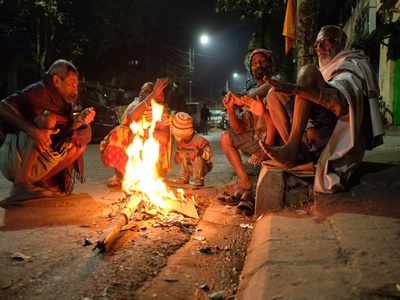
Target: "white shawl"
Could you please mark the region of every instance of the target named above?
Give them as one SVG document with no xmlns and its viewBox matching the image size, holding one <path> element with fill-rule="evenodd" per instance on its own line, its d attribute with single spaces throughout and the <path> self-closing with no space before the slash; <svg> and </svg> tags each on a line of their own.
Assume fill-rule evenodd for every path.
<svg viewBox="0 0 400 300">
<path fill-rule="evenodd" d="M 325 66 L 320 69 L 321 73 L 328 84 L 338 89 L 347 101 L 349 106 L 349 110 L 347 114 L 339 118 L 329 141 L 322 153 L 317 165 L 314 186 L 314 191 L 322 193 L 331 193 L 343 189 L 343 184 L 345 184 L 354 170 L 362 159 L 366 149 L 371 149 L 382 143 L 382 137 L 384 133 L 382 120 L 379 113 L 378 102 L 379 89 L 371 69 L 368 59 L 361 51 L 346 50 L 337 54 L 335 58 Z"/>
</svg>

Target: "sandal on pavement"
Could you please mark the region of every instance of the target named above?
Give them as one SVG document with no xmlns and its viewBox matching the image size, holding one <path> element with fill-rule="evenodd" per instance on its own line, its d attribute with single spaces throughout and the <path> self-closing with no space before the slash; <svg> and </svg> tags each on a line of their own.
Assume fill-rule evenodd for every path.
<svg viewBox="0 0 400 300">
<path fill-rule="evenodd" d="M 230 193 L 224 192 L 222 196 L 218 197 L 218 200 L 228 205 L 237 205 L 240 201 L 240 199 L 242 196 L 246 191 L 242 190 L 238 189 L 240 190 L 237 190 L 232 193 Z"/>
<path fill-rule="evenodd" d="M 247 215 L 248 216 L 250 216 L 254 214 L 254 203 L 251 201 L 240 201 L 237 207 L 239 213 L 243 213 Z"/>
<path fill-rule="evenodd" d="M 192 179 L 190 182 L 191 185 L 197 187 L 203 187 L 204 185 L 204 180 L 200 179 Z"/>
<path fill-rule="evenodd" d="M 238 211 L 241 212 L 245 213 L 248 217 L 249 216 L 254 214 L 255 202 L 255 200 L 251 191 L 245 191 L 247 192 L 243 193 L 240 199 L 240 201 L 237 207 Z"/>
<path fill-rule="evenodd" d="M 238 204 L 240 200 L 241 195 L 240 191 L 236 191 L 235 193 L 231 194 L 224 192 L 223 195 L 219 196 L 218 199 L 219 200 L 225 204 L 228 205 L 234 206 Z"/>
<path fill-rule="evenodd" d="M 179 177 L 174 180 L 172 181 L 176 184 L 188 184 L 189 182 L 189 178 Z"/>
</svg>

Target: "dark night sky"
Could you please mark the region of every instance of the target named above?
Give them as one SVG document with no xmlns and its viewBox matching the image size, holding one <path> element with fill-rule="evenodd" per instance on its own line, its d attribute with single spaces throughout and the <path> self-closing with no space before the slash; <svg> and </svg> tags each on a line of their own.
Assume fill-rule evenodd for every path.
<svg viewBox="0 0 400 300">
<path fill-rule="evenodd" d="M 232 73 L 235 71 L 245 75 L 245 69 L 243 64 L 243 60 L 247 50 L 248 43 L 252 34 L 255 30 L 255 25 L 248 22 L 240 21 L 238 15 L 215 14 L 215 0 L 194 0 L 190 1 L 174 0 L 168 1 L 169 8 L 168 10 L 169 20 L 174 24 L 168 29 L 178 28 L 177 32 L 181 32 L 181 36 L 177 35 L 171 38 L 168 42 L 177 47 L 183 46 L 187 52 L 190 47 L 194 47 L 196 55 L 195 60 L 195 68 L 193 78 L 193 91 L 194 97 L 199 96 L 207 97 L 211 95 L 217 95 L 224 88 L 227 78 L 232 78 Z M 197 38 L 204 32 L 208 33 L 210 37 L 210 42 L 208 46 L 201 46 Z M 183 31 L 179 30 L 183 25 Z"/>
<path fill-rule="evenodd" d="M 243 61 L 251 35 L 256 29 L 254 24 L 240 20 L 239 16 L 215 13 L 216 0 L 132 0 L 130 7 L 127 1 L 115 0 L 112 4 L 106 0 L 101 1 L 93 0 L 80 1 L 74 0 L 64 7 L 67 16 L 71 16 L 72 28 L 85 37 L 86 43 L 81 43 L 83 56 L 72 57 L 73 41 L 74 35 L 69 31 L 68 23 L 63 27 L 58 28 L 56 43 L 50 47 L 47 65 L 52 60 L 60 57 L 73 60 L 77 65 L 88 81 L 100 81 L 108 85 L 112 78 L 120 76 L 118 83 L 120 87 L 137 91 L 143 82 L 164 76 L 166 69 L 174 71 L 169 65 L 175 65 L 182 74 L 188 71 L 188 51 L 192 46 L 195 50 L 195 67 L 193 77 L 193 97 L 202 97 L 219 96 L 228 78 L 233 82 L 232 75 L 233 71 L 245 74 Z M 40 75 L 21 71 L 17 82 L 20 87 L 36 79 Z M 30 32 L 21 27 L 15 36 L 23 32 L 27 41 L 23 55 L 27 57 L 26 61 L 31 61 Z M 207 33 L 210 37 L 210 44 L 205 47 L 201 46 L 198 40 L 201 33 Z M 12 19 L 1 19 L 9 16 L 0 13 L 0 28 L 3 21 L 14 24 Z M 16 41 L 5 37 L 5 41 L 11 45 L 9 49 L 14 49 Z M 130 61 L 141 61 L 137 69 L 129 66 Z M 181 83 L 187 93 L 189 84 L 187 80 Z M 117 11 L 125 5 L 133 10 Z M 114 26 L 107 26 L 106 20 L 112 20 Z M 122 33 L 124 26 L 131 26 L 128 31 Z M 69 44 L 64 44 L 64 35 Z M 117 19 L 120 13 L 122 19 Z M 135 18 L 130 24 L 130 18 Z M 16 51 L 22 51 L 19 47 Z M 135 37 L 130 39 L 130 35 Z"/>
</svg>

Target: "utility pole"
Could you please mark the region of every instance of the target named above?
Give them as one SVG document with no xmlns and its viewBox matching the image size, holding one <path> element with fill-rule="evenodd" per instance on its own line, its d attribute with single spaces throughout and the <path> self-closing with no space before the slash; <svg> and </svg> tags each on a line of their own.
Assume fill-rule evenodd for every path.
<svg viewBox="0 0 400 300">
<path fill-rule="evenodd" d="M 189 103 L 193 102 L 192 101 L 192 81 L 194 70 L 194 63 L 195 65 L 194 56 L 194 49 L 195 48 L 191 47 L 188 52 L 188 57 L 189 75 L 189 82 L 188 80 L 189 88 Z"/>
</svg>

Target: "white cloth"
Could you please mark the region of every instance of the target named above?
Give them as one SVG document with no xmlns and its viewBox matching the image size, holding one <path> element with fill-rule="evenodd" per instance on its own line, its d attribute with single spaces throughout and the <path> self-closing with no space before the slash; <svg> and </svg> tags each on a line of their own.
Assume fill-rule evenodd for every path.
<svg viewBox="0 0 400 300">
<path fill-rule="evenodd" d="M 371 149 L 382 143 L 382 137 L 384 133 L 383 126 L 378 107 L 378 101 L 379 89 L 371 69 L 368 59 L 361 51 L 346 50 L 337 54 L 334 59 L 320 70 L 327 83 L 339 90 L 348 103 L 348 113 L 338 119 L 336 126 L 328 143 L 321 154 L 320 158 L 317 165 L 314 186 L 314 191 L 321 193 L 332 193 L 343 189 L 344 185 L 363 158 L 364 153 L 366 149 Z"/>
</svg>

